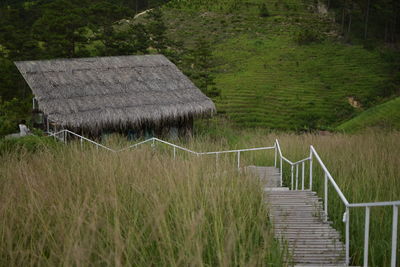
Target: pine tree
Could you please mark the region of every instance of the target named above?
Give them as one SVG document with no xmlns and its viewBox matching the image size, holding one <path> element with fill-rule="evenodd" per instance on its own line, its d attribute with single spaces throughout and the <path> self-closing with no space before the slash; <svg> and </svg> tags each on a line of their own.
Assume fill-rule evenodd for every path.
<svg viewBox="0 0 400 267">
<path fill-rule="evenodd" d="M 150 38 L 150 43 L 153 48 L 157 50 L 157 52 L 161 53 L 167 48 L 168 44 L 166 33 L 167 28 L 163 19 L 163 15 L 161 10 L 159 8 L 155 8 L 150 13 L 149 11 L 148 16 L 149 22 L 147 28 Z"/>
<path fill-rule="evenodd" d="M 192 57 L 193 63 L 191 65 L 192 71 L 190 74 L 191 78 L 193 78 L 195 83 L 202 91 L 202 92 L 211 97 L 215 97 L 220 95 L 220 91 L 215 87 L 214 75 L 212 74 L 214 65 L 214 60 L 213 60 L 211 44 L 207 41 L 202 38 L 196 41 L 194 49 L 192 51 Z"/>
<path fill-rule="evenodd" d="M 56 0 L 46 6 L 44 14 L 37 20 L 33 26 L 33 30 L 38 41 L 43 42 L 46 53 L 48 57 L 76 57 L 79 46 L 80 47 L 88 42 L 88 38 L 86 35 L 87 28 L 85 28 L 88 24 L 88 16 L 87 9 L 81 8 L 80 6 L 81 0 L 78 4 L 77 1 Z"/>
</svg>

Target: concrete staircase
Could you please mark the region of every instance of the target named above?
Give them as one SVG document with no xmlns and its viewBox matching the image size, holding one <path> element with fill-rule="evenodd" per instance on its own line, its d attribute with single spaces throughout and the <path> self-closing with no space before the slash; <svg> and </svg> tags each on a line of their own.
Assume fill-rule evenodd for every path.
<svg viewBox="0 0 400 267">
<path fill-rule="evenodd" d="M 251 166 L 246 169 L 256 174 L 265 182 L 265 191 L 267 203 L 270 209 L 270 214 L 274 227 L 276 239 L 281 240 L 281 245 L 288 248 L 291 256 L 292 257 L 288 260 L 296 266 L 345 266 L 345 249 L 343 244 L 340 240 L 340 235 L 331 225 L 326 219 L 323 210 L 322 204 L 316 193 L 308 190 L 300 191 L 289 190 L 288 188 L 280 187 L 279 170 L 271 167 L 261 167 Z"/>
</svg>

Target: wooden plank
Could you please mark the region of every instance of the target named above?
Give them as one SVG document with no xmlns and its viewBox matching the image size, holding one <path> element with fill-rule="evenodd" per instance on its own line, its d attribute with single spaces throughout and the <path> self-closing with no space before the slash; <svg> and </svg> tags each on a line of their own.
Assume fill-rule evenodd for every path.
<svg viewBox="0 0 400 267">
<path fill-rule="evenodd" d="M 269 215 L 273 221 L 276 239 L 283 240 L 282 247 L 288 247 L 292 253 L 292 260 L 297 264 L 316 264 L 314 266 L 343 266 L 345 262 L 344 246 L 340 239 L 341 235 L 332 227 L 330 222 L 324 222 L 325 217 L 321 200 L 315 192 L 308 190 L 300 191 L 279 187 L 280 183 L 279 170 L 273 167 L 269 167 L 249 166 L 244 169 L 256 175 L 265 182 L 266 186 L 264 189 L 269 210 Z"/>
</svg>

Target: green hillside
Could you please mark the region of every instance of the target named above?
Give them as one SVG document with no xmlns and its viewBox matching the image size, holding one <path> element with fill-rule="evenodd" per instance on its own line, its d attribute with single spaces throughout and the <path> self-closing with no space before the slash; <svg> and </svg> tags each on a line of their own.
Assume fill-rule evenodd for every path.
<svg viewBox="0 0 400 267">
<path fill-rule="evenodd" d="M 384 93 L 384 86 L 389 78 L 389 63 L 385 62 L 377 51 L 367 50 L 361 46 L 344 44 L 336 34 L 337 26 L 328 16 L 323 17 L 312 11 L 304 1 L 262 1 L 258 0 L 248 1 L 244 5 L 239 1 L 172 1 L 164 11 L 169 30 L 169 37 L 189 47 L 200 37 L 212 43 L 216 66 L 214 70 L 216 87 L 221 90 L 221 97 L 214 98 L 219 113 L 225 114 L 239 126 L 297 130 L 315 128 L 321 129 L 334 127 L 353 116 L 358 111 L 349 102 L 349 98 L 354 98 L 363 106 L 369 106 L 376 98 Z M 260 14 L 260 3 L 266 3 L 270 16 L 261 18 Z M 306 44 L 299 44 L 299 37 L 305 38 Z"/>
<path fill-rule="evenodd" d="M 363 112 L 356 117 L 340 125 L 337 129 L 347 132 L 354 132 L 370 127 L 376 127 L 388 129 L 393 129 L 400 130 L 400 97 L 399 97 L 382 104 L 374 107 Z"/>
<path fill-rule="evenodd" d="M 166 55 L 202 90 L 216 102 L 219 116 L 215 119 L 219 125 L 222 120 L 239 127 L 256 127 L 297 131 L 319 129 L 332 129 L 386 99 L 393 98 L 400 88 L 400 52 L 399 48 L 400 30 L 396 23 L 400 4 L 375 1 L 371 7 L 371 13 L 366 14 L 371 1 L 363 0 L 349 10 L 348 1 L 336 0 L 323 1 L 307 0 L 143 0 L 131 1 L 123 0 L 79 1 L 49 0 L 34 1 L 10 0 L 0 4 L 0 109 L 0 136 L 14 132 L 20 118 L 29 119 L 32 99 L 31 90 L 13 64 L 13 61 L 104 56 L 113 56 L 157 53 Z M 367 14 L 370 23 L 364 23 Z M 330 3 L 329 9 L 322 3 Z"/>
</svg>

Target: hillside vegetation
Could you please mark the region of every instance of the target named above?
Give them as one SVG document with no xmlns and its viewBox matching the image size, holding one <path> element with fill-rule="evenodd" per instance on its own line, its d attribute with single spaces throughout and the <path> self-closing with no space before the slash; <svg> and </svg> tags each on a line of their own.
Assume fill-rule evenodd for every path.
<svg viewBox="0 0 400 267">
<path fill-rule="evenodd" d="M 354 115 L 360 107 L 368 108 L 394 92 L 389 85 L 391 78 L 391 63 L 385 60 L 377 50 L 368 50 L 359 45 L 350 45 L 342 42 L 338 27 L 329 15 L 323 16 L 318 14 L 307 1 L 262 1 L 255 0 L 242 3 L 238 1 L 218 1 L 214 3 L 201 1 L 172 1 L 164 11 L 170 37 L 190 47 L 200 38 L 205 39 L 212 44 L 213 58 L 216 66 L 212 69 L 215 80 L 215 87 L 221 91 L 220 97 L 214 97 L 219 113 L 225 114 L 238 125 L 252 127 L 263 127 L 295 130 L 332 128 Z M 260 5 L 265 2 L 270 16 L 260 17 Z M 360 106 L 352 106 L 350 99 L 355 99 Z"/>
<path fill-rule="evenodd" d="M 349 132 L 356 132 L 370 127 L 381 128 L 396 130 L 400 130 L 400 99 L 399 97 L 382 104 L 378 105 L 367 110 L 363 112 L 359 115 L 352 119 L 344 123 L 338 127 L 338 130 Z"/>
<path fill-rule="evenodd" d="M 162 0 L 114 1 L 66 0 L 10 1 L 0 3 L 0 122 L 0 136 L 13 132 L 19 120 L 30 117 L 31 91 L 13 64 L 17 60 L 38 60 L 42 59 L 160 53 L 165 55 L 190 77 L 199 88 L 216 102 L 220 117 L 226 117 L 240 127 L 257 127 L 299 131 L 319 129 L 332 129 L 359 113 L 399 93 L 400 75 L 400 57 L 396 46 L 399 36 L 397 11 L 400 7 L 397 1 L 372 2 L 365 0 L 351 1 L 333 0 L 325 1 L 303 0 Z M 133 19 L 139 12 L 150 8 L 154 9 Z"/>
</svg>

